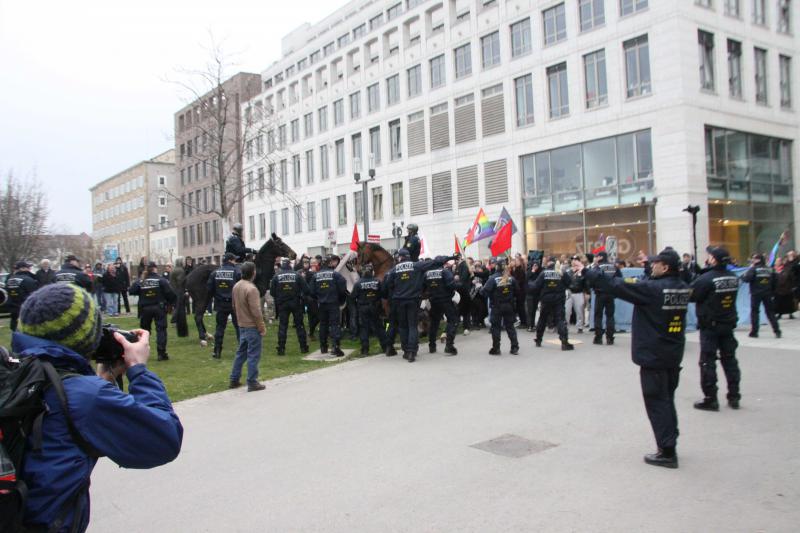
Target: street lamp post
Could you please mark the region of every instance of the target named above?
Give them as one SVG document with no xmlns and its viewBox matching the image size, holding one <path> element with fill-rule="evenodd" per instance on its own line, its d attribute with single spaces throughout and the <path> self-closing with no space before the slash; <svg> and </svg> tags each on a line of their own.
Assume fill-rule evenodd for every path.
<svg viewBox="0 0 800 533">
<path fill-rule="evenodd" d="M 361 163 L 360 158 L 355 158 L 353 162 L 354 170 L 354 180 L 356 184 L 361 184 L 362 188 L 362 208 L 364 239 L 366 241 L 369 234 L 368 199 L 368 183 L 375 180 L 374 156 L 370 154 L 369 159 L 368 177 L 362 180 L 361 173 Z"/>
</svg>

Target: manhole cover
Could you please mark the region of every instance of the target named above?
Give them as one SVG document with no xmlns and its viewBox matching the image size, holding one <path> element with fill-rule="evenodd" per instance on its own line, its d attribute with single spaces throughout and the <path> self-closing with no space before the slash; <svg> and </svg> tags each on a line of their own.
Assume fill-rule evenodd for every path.
<svg viewBox="0 0 800 533">
<path fill-rule="evenodd" d="M 557 444 L 545 441 L 530 440 L 513 434 L 507 434 L 490 440 L 471 445 L 471 447 L 505 457 L 519 458 L 538 453 L 557 446 Z"/>
</svg>

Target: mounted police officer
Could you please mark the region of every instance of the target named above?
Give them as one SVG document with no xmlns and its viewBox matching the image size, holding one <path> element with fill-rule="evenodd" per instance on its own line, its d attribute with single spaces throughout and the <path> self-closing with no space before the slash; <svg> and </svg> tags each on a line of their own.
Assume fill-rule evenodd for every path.
<svg viewBox="0 0 800 533">
<path fill-rule="evenodd" d="M 92 282 L 88 275 L 81 269 L 78 259 L 75 255 L 68 255 L 61 269 L 56 275 L 55 279 L 57 283 L 72 283 L 86 290 L 91 294 L 93 293 L 93 287 Z"/>
<path fill-rule="evenodd" d="M 541 311 L 536 328 L 535 346 L 541 347 L 544 332 L 551 317 L 556 325 L 563 351 L 573 350 L 574 346 L 569 343 L 567 327 L 565 317 L 565 307 L 566 291 L 570 289 L 571 280 L 555 268 L 556 264 L 555 257 L 550 257 L 547 261 L 544 269 L 535 281 L 534 290 L 538 292 L 541 305 Z"/>
<path fill-rule="evenodd" d="M 270 286 L 270 294 L 274 299 L 279 320 L 277 355 L 281 356 L 285 355 L 285 349 L 289 318 L 290 314 L 293 318 L 301 353 L 305 353 L 309 351 L 304 323 L 304 297 L 309 294 L 309 288 L 301 272 L 293 270 L 289 258 L 282 258 L 280 265 L 280 269 L 272 278 Z"/>
<path fill-rule="evenodd" d="M 169 283 L 164 277 L 159 275 L 157 264 L 151 261 L 147 266 L 145 277 L 141 280 L 137 279 L 130 288 L 130 294 L 139 296 L 140 327 L 150 332 L 152 322 L 155 321 L 157 336 L 157 345 L 158 361 L 169 360 L 166 350 L 167 344 L 167 330 L 166 309 L 167 305 L 174 305 L 177 298 Z"/>
<path fill-rule="evenodd" d="M 229 315 L 236 331 L 237 341 L 239 337 L 237 317 L 233 308 L 232 297 L 233 286 L 242 278 L 239 269 L 234 263 L 236 256 L 230 252 L 226 252 L 223 257 L 223 265 L 210 275 L 207 283 L 208 297 L 214 297 L 214 308 L 216 312 L 216 329 L 214 338 L 215 344 L 213 357 L 219 359 L 221 355 L 225 331 Z"/>
<path fill-rule="evenodd" d="M 650 259 L 651 273 L 650 279 L 628 283 L 610 271 L 606 273 L 596 265 L 583 271 L 588 281 L 608 295 L 619 298 L 634 304 L 632 323 L 632 339 L 631 350 L 633 362 L 640 366 L 640 378 L 645 405 L 658 447 L 657 453 L 645 455 L 644 459 L 647 464 L 672 468 L 678 468 L 676 448 L 678 433 L 678 424 L 674 401 L 685 345 L 686 314 L 692 289 L 680 278 L 680 258 L 674 250 L 666 249 Z"/>
<path fill-rule="evenodd" d="M 16 261 L 14 273 L 6 279 L 6 289 L 8 296 L 8 308 L 10 316 L 10 327 L 11 331 L 16 331 L 17 327 L 20 309 L 22 305 L 31 293 L 33 293 L 39 286 L 37 279 L 30 271 L 32 264 L 24 260 Z"/>
<path fill-rule="evenodd" d="M 697 303 L 697 317 L 700 336 L 700 378 L 704 399 L 694 404 L 695 409 L 714 411 L 719 411 L 716 364 L 717 352 L 727 380 L 728 393 L 727 397 L 729 406 L 734 409 L 739 409 L 740 395 L 739 391 L 740 371 L 735 352 L 738 344 L 733 334 L 738 322 L 736 304 L 739 282 L 738 277 L 727 269 L 730 262 L 730 255 L 726 249 L 719 247 L 708 247 L 708 264 L 711 268 L 694 280 L 691 286 L 693 290 L 691 300 Z"/>
<path fill-rule="evenodd" d="M 407 235 L 405 239 L 404 247 L 409 253 L 411 261 L 418 262 L 421 251 L 421 242 L 418 233 L 418 226 L 414 222 L 407 225 Z"/>
<path fill-rule="evenodd" d="M 615 310 L 615 305 L 614 296 L 610 294 L 600 287 L 594 287 L 595 298 L 594 307 L 594 344 L 601 345 L 604 331 L 603 326 L 603 317 L 605 314 L 605 326 L 606 344 L 611 345 L 614 343 L 615 324 L 614 318 Z M 607 252 L 601 250 L 596 257 L 596 267 L 605 275 L 609 275 L 618 278 L 622 278 L 621 272 L 614 264 L 609 262 Z"/>
<path fill-rule="evenodd" d="M 361 355 L 369 355 L 369 336 L 374 333 L 378 339 L 382 350 L 387 352 L 387 339 L 382 320 L 381 297 L 382 291 L 381 282 L 375 278 L 372 264 L 366 264 L 362 270 L 362 276 L 354 285 L 352 295 L 358 309 L 359 334 L 361 345 Z"/>
<path fill-rule="evenodd" d="M 337 255 L 331 255 L 324 261 L 323 268 L 314 275 L 310 289 L 312 296 L 317 300 L 320 322 L 319 331 L 320 349 L 323 354 L 328 353 L 328 341 L 330 336 L 333 348 L 331 353 L 337 357 L 345 356 L 339 347 L 341 335 L 340 319 L 341 315 L 339 306 L 345 302 L 347 293 L 346 282 L 343 276 L 334 270 L 340 259 Z"/>
<path fill-rule="evenodd" d="M 510 268 L 503 259 L 499 259 L 496 264 L 495 273 L 489 277 L 485 285 L 481 290 L 483 295 L 488 298 L 491 304 L 490 317 L 490 328 L 492 339 L 492 347 L 489 352 L 490 355 L 500 355 L 501 333 L 501 325 L 505 330 L 511 343 L 510 354 L 515 355 L 519 353 L 519 344 L 516 330 L 514 326 L 516 314 L 514 309 L 516 288 L 516 281 L 510 274 Z"/>
<path fill-rule="evenodd" d="M 751 326 L 750 337 L 758 337 L 760 322 L 760 308 L 763 303 L 766 316 L 777 338 L 781 338 L 781 332 L 774 313 L 773 296 L 777 281 L 777 277 L 773 269 L 765 264 L 763 254 L 754 254 L 751 259 L 750 267 L 741 278 L 743 282 L 749 283 L 751 296 Z"/>
<path fill-rule="evenodd" d="M 457 355 L 457 350 L 454 345 L 454 341 L 459 319 L 458 313 L 452 299 L 456 290 L 459 286 L 451 270 L 441 265 L 425 272 L 424 284 L 431 306 L 428 336 L 430 353 L 435 353 L 439 326 L 443 316 L 446 320 L 446 342 L 444 352 L 449 355 Z M 445 257 L 437 257 L 438 261 L 444 261 Z"/>
<path fill-rule="evenodd" d="M 232 228 L 232 233 L 226 241 L 225 252 L 226 254 L 231 253 L 235 258 L 236 262 L 240 263 L 245 261 L 248 254 L 255 254 L 258 252 L 251 248 L 246 247 L 243 238 L 243 225 L 240 223 L 235 223 Z"/>
</svg>

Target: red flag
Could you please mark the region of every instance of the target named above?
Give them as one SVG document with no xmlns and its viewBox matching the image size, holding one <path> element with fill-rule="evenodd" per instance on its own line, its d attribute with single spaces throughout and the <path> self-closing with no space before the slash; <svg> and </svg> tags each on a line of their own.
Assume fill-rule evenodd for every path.
<svg viewBox="0 0 800 533">
<path fill-rule="evenodd" d="M 351 240 L 350 246 L 350 250 L 354 251 L 358 251 L 359 237 L 358 228 L 357 224 L 358 223 L 354 224 L 354 228 Z"/>
<path fill-rule="evenodd" d="M 496 234 L 491 245 L 491 251 L 493 256 L 498 256 L 511 248 L 511 243 L 513 224 L 507 222 Z"/>
<path fill-rule="evenodd" d="M 455 234 L 454 236 L 454 253 L 456 254 L 460 254 L 461 252 L 461 250 L 458 237 Z"/>
</svg>

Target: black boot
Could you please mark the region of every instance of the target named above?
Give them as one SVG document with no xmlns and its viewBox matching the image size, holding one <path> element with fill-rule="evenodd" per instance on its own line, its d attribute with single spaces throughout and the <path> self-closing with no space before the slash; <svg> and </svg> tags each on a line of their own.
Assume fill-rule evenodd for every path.
<svg viewBox="0 0 800 533">
<path fill-rule="evenodd" d="M 221 351 L 222 347 L 220 346 L 216 346 L 214 347 L 213 358 L 218 359 L 222 358 L 221 357 Z"/>
<path fill-rule="evenodd" d="M 758 332 L 752 331 L 751 330 L 748 336 L 752 338 L 758 338 Z"/>
<path fill-rule="evenodd" d="M 537 347 L 541 347 L 542 345 L 542 340 L 540 339 L 535 339 L 535 346 Z"/>
<path fill-rule="evenodd" d="M 452 343 L 446 345 L 444 350 L 445 354 L 449 355 L 454 356 L 458 354 L 458 352 L 454 345 Z"/>
<path fill-rule="evenodd" d="M 307 344 L 305 345 L 301 345 L 300 350 L 301 354 L 305 354 L 309 353 L 309 348 Z"/>
<path fill-rule="evenodd" d="M 517 355 L 519 352 L 519 346 L 512 346 L 510 350 L 510 354 L 515 355 Z"/>
<path fill-rule="evenodd" d="M 345 355 L 338 345 L 334 345 L 331 354 L 337 357 L 342 357 Z"/>
<path fill-rule="evenodd" d="M 699 410 L 710 411 L 719 411 L 719 405 L 718 401 L 716 397 L 707 397 L 702 400 L 694 403 L 694 408 Z"/>
<path fill-rule="evenodd" d="M 434 354 L 432 353 L 436 353 L 437 349 L 437 348 L 436 344 L 432 343 L 430 343 L 429 346 L 429 353 Z"/>
<path fill-rule="evenodd" d="M 490 350 L 489 353 L 491 355 L 497 356 L 501 355 L 501 352 L 499 346 L 494 345 Z"/>
<path fill-rule="evenodd" d="M 574 350 L 574 345 L 571 344 L 567 341 L 563 342 L 562 341 L 561 350 L 564 351 L 570 351 Z"/>
<path fill-rule="evenodd" d="M 729 407 L 733 409 L 738 410 L 740 407 L 740 398 L 737 396 L 729 396 L 727 399 Z"/>
<path fill-rule="evenodd" d="M 169 357 L 165 350 L 160 350 L 158 353 L 157 360 L 160 361 L 164 361 L 169 360 Z"/>
<path fill-rule="evenodd" d="M 277 356 L 285 356 L 285 348 L 280 346 L 277 347 L 277 353 L 276 351 Z"/>
<path fill-rule="evenodd" d="M 408 362 L 411 363 L 415 362 L 417 354 L 416 352 L 409 352 Z"/>
<path fill-rule="evenodd" d="M 385 353 L 387 357 L 396 356 L 397 354 L 397 350 L 391 345 L 386 348 Z"/>
<path fill-rule="evenodd" d="M 614 343 L 614 337 L 612 336 L 607 336 L 606 339 L 606 344 L 609 345 L 613 345 Z"/>
<path fill-rule="evenodd" d="M 320 350 L 321 354 L 327 354 L 328 352 L 328 348 L 327 344 L 324 344 L 320 345 Z"/>
<path fill-rule="evenodd" d="M 598 345 L 602 345 L 602 336 L 595 336 L 593 342 L 593 344 Z"/>
<path fill-rule="evenodd" d="M 369 354 L 369 346 L 367 345 L 363 345 L 361 346 L 360 355 L 364 356 L 368 356 Z"/>
<path fill-rule="evenodd" d="M 780 330 L 776 330 L 774 333 L 776 338 L 780 339 L 782 336 L 782 332 Z"/>
<path fill-rule="evenodd" d="M 678 468 L 678 458 L 674 448 L 669 449 L 665 448 L 666 449 L 660 449 L 657 453 L 644 455 L 644 459 L 645 463 L 655 466 L 659 466 L 667 468 L 676 469 Z"/>
</svg>

